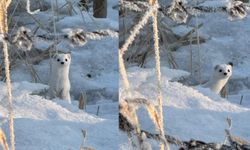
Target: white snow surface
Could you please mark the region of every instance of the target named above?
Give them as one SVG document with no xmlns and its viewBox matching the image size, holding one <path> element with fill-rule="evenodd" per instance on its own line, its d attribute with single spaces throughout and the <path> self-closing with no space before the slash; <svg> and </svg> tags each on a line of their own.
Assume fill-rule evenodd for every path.
<svg viewBox="0 0 250 150">
<path fill-rule="evenodd" d="M 179 78 L 180 76 L 179 71 L 169 70 L 169 72 L 163 71 L 167 68 L 162 68 L 162 86 L 165 130 L 167 134 L 174 136 L 182 140 L 196 139 L 208 142 L 215 142 L 219 143 L 223 142 L 225 136 L 224 130 L 229 127 L 226 122 L 226 117 L 232 118 L 233 123 L 232 134 L 239 136 L 248 140 L 250 140 L 249 126 L 250 120 L 249 116 L 250 114 L 250 108 L 245 105 L 239 105 L 222 98 L 206 88 L 199 87 L 189 87 L 177 82 L 170 81 L 173 77 L 173 73 Z M 144 70 L 139 68 L 136 72 L 134 69 L 128 69 L 128 76 L 131 84 L 132 98 L 146 98 L 154 104 L 158 104 L 156 100 L 157 94 L 157 90 L 155 70 L 149 68 Z M 156 132 L 153 124 L 144 108 L 138 108 L 138 117 L 140 121 L 141 128 L 153 133 Z M 120 100 L 127 98 L 126 92 L 120 85 Z M 123 144 L 119 146 L 121 150 L 127 144 Z M 236 101 L 238 100 L 231 97 Z"/>
<path fill-rule="evenodd" d="M 19 150 L 35 150 L 33 149 L 46 150 L 50 149 L 53 150 L 69 150 L 67 149 L 75 150 L 79 150 L 83 140 L 82 129 L 87 131 L 87 137 L 84 146 L 89 146 L 98 149 L 110 150 L 113 149 L 118 149 L 118 146 L 123 138 L 118 130 L 118 123 L 117 116 L 118 108 L 117 103 L 112 102 L 108 103 L 107 102 L 94 105 L 87 105 L 86 112 L 78 109 L 78 103 L 76 102 L 72 105 L 60 99 L 48 100 L 40 96 L 31 94 L 32 93 L 42 90 L 47 87 L 46 85 L 27 82 L 19 82 L 17 83 L 13 83 L 13 92 L 14 118 L 14 123 L 16 139 L 16 148 Z M 7 120 L 7 103 L 5 82 L 0 82 L 0 120 Z M 1 126 L 7 134 L 8 132 L 8 122 L 5 121 Z M 98 105 L 100 107 L 98 116 L 92 114 L 96 113 Z"/>
</svg>

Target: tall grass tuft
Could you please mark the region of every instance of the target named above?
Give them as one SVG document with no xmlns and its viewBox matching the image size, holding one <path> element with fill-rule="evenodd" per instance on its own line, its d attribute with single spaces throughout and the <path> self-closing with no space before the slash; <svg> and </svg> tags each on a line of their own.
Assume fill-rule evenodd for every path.
<svg viewBox="0 0 250 150">
<path fill-rule="evenodd" d="M 164 142 L 161 142 L 160 146 L 162 150 L 169 147 L 166 141 L 164 132 L 163 109 L 162 105 L 163 105 L 162 99 L 161 84 L 160 58 L 159 40 L 158 29 L 157 17 L 158 7 L 158 1 L 156 0 L 149 0 L 149 4 L 151 4 L 151 5 L 148 10 L 138 23 L 137 23 L 131 31 L 129 36 L 125 42 L 121 47 L 119 50 L 119 63 L 121 78 L 126 91 L 128 95 L 128 98 L 132 96 L 129 90 L 129 83 L 125 66 L 123 57 L 124 53 L 128 50 L 129 45 L 131 45 L 140 31 L 145 25 L 148 21 L 151 16 L 153 19 L 154 44 L 154 45 L 156 65 L 157 85 L 158 96 L 157 97 L 159 110 L 157 111 L 156 107 L 150 103 L 146 100 L 140 99 L 136 99 L 135 101 L 125 100 L 120 101 L 120 113 L 124 116 L 126 116 L 133 126 L 133 127 L 136 131 L 135 130 L 137 137 L 139 146 L 136 148 L 143 148 L 142 147 L 144 140 L 140 134 L 140 129 L 139 122 L 137 117 L 135 108 L 133 108 L 137 106 L 131 106 L 132 103 L 139 103 L 144 105 L 147 110 L 148 113 L 150 118 L 155 125 L 157 131 L 159 131 L 162 138 Z"/>
</svg>

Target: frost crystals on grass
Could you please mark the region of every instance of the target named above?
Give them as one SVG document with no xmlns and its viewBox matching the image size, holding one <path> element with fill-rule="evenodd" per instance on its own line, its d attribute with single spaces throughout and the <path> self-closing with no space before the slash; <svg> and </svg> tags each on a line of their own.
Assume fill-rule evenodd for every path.
<svg viewBox="0 0 250 150">
<path fill-rule="evenodd" d="M 128 1 L 122 1 L 124 2 L 120 2 L 121 7 L 134 11 L 139 12 L 143 12 L 144 9 L 148 9 L 150 7 L 147 2 L 135 1 L 132 2 Z"/>
<path fill-rule="evenodd" d="M 93 40 L 99 40 L 106 36 L 109 36 L 113 38 L 118 38 L 119 36 L 118 32 L 116 31 L 115 31 L 108 29 L 104 29 L 100 30 L 91 32 L 88 32 L 86 35 L 87 38 Z"/>
<path fill-rule="evenodd" d="M 33 43 L 32 45 L 32 40 L 30 36 L 30 31 L 31 33 L 30 29 L 28 29 L 24 27 L 20 27 L 17 32 L 15 38 L 14 36 L 13 42 L 18 48 L 24 51 L 30 51 L 32 47 Z"/>
<path fill-rule="evenodd" d="M 87 42 L 86 36 L 83 30 L 84 29 L 64 29 L 63 32 L 67 34 L 65 37 L 65 38 L 69 40 L 70 44 L 72 47 L 81 46 L 85 45 Z"/>
<path fill-rule="evenodd" d="M 229 3 L 227 7 L 227 12 L 228 12 L 230 16 L 229 18 L 230 20 L 241 19 L 245 18 L 247 14 L 247 10 L 242 1 L 233 1 L 229 2 Z"/>
<path fill-rule="evenodd" d="M 31 11 L 30 8 L 30 0 L 27 0 L 26 9 L 28 13 L 34 15 L 32 14 L 37 14 L 39 11 L 40 13 L 40 9 L 34 10 L 36 11 Z"/>
<path fill-rule="evenodd" d="M 188 17 L 188 13 L 184 5 L 186 4 L 186 1 L 182 0 L 174 0 L 171 5 L 171 6 L 168 11 L 169 16 L 170 18 L 178 23 L 186 23 Z"/>
</svg>

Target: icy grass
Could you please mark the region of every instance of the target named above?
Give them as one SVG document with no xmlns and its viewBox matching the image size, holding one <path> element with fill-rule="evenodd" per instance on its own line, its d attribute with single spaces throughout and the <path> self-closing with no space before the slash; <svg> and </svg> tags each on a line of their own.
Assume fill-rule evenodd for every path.
<svg viewBox="0 0 250 150">
<path fill-rule="evenodd" d="M 161 85 L 161 80 L 160 59 L 159 38 L 158 32 L 157 15 L 157 10 L 159 6 L 157 0 L 151 0 L 148 2 L 152 5 L 149 9 L 141 19 L 135 26 L 130 33 L 129 37 L 127 38 L 125 42 L 119 50 L 119 65 L 121 77 L 123 84 L 123 85 L 126 90 L 124 94 L 128 95 L 128 99 L 132 97 L 130 89 L 130 85 L 129 83 L 127 74 L 123 57 L 124 53 L 128 50 L 130 44 L 131 45 L 132 44 L 136 37 L 140 32 L 141 29 L 145 26 L 151 16 L 153 19 L 154 44 L 155 56 L 156 65 L 157 87 L 157 95 L 158 107 L 159 110 L 157 112 L 153 105 L 146 105 L 144 104 L 147 110 L 150 117 L 156 128 L 156 130 L 160 132 L 160 135 L 164 141 L 160 143 L 160 149 L 163 150 L 167 147 L 167 149 L 170 149 L 165 138 L 165 133 L 163 119 L 163 111 Z M 138 120 L 138 117 L 136 116 L 136 112 L 132 110 L 135 110 L 135 108 L 131 108 L 134 106 L 125 105 L 123 101 L 127 98 L 123 98 L 125 99 L 121 99 L 121 105 L 123 105 L 121 108 L 121 112 L 125 116 L 130 120 L 134 120 L 133 122 L 139 142 L 139 145 L 137 145 L 137 148 L 143 148 L 145 145 L 145 137 L 144 139 L 140 133 L 140 128 Z M 123 111 L 125 110 L 131 110 L 131 111 Z M 130 103 L 129 101 L 126 102 Z"/>
<path fill-rule="evenodd" d="M 7 90 L 8 106 L 8 114 L 10 134 L 10 140 L 11 150 L 15 150 L 15 142 L 14 123 L 13 110 L 12 88 L 10 76 L 10 65 L 8 48 L 8 44 L 6 40 L 2 40 L 1 42 L 3 43 L 4 62 L 5 71 L 6 83 Z M 0 3 L 0 10 L 1 8 L 0 15 L 0 33 L 3 34 L 8 34 L 8 28 L 7 11 L 9 6 L 11 2 L 11 0 L 2 0 Z"/>
</svg>

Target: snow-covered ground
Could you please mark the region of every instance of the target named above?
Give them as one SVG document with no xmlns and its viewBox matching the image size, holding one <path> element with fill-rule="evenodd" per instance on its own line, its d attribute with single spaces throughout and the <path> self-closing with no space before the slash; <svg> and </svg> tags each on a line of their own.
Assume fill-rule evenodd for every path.
<svg viewBox="0 0 250 150">
<path fill-rule="evenodd" d="M 226 120 L 227 117 L 232 118 L 233 123 L 232 134 L 242 137 L 250 142 L 250 100 L 249 102 L 250 82 L 250 63 L 249 36 L 250 32 L 249 28 L 250 18 L 249 16 L 241 20 L 230 21 L 227 14 L 219 13 L 212 13 L 208 14 L 202 14 L 198 15 L 197 20 L 193 16 L 188 24 L 176 25 L 169 19 L 161 18 L 175 34 L 182 36 L 186 34 L 196 26 L 196 22 L 204 24 L 199 30 L 199 35 L 207 40 L 200 45 L 200 49 L 201 83 L 208 81 L 214 65 L 234 62 L 233 73 L 229 83 L 229 94 L 227 99 L 224 99 L 207 89 L 196 86 L 185 85 L 179 82 L 184 81 L 189 83 L 187 76 L 191 74 L 190 68 L 190 50 L 197 54 L 198 49 L 198 45 L 189 45 L 178 48 L 176 51 L 172 52 L 174 59 L 178 65 L 178 70 L 170 69 L 168 54 L 169 52 L 163 47 L 161 47 L 161 61 L 162 83 L 164 110 L 164 116 L 165 130 L 167 134 L 174 136 L 182 140 L 196 139 L 208 142 L 215 142 L 222 143 L 225 138 L 225 130 L 228 126 Z M 133 98 L 145 98 L 156 104 L 157 92 L 155 69 L 155 60 L 154 55 L 148 55 L 143 65 L 144 69 L 132 67 L 127 69 Z M 155 129 L 153 124 L 150 120 L 145 109 L 140 108 L 138 111 L 138 116 L 140 123 L 142 129 L 155 133 Z M 131 46 L 127 53 L 132 53 L 138 49 L 143 50 L 151 48 L 148 43 L 153 44 L 153 40 L 144 45 L 139 45 L 141 38 L 148 37 L 151 30 L 147 25 L 141 34 L 142 36 L 136 39 L 135 45 Z M 215 0 L 199 1 L 199 5 L 208 6 L 224 6 L 230 1 L 226 0 L 218 1 Z M 127 26 L 134 22 L 138 21 L 138 16 L 130 12 L 124 20 L 128 21 Z M 120 99 L 124 99 L 127 95 L 122 86 L 120 86 Z M 160 3 L 170 3 L 171 0 L 166 1 L 160 1 Z M 128 144 L 124 144 L 119 147 L 122 149 Z M 134 64 L 128 64 L 128 66 L 134 66 Z M 153 149 L 159 149 L 154 145 Z M 195 78 L 198 79 L 197 75 Z"/>
<path fill-rule="evenodd" d="M 36 94 L 48 87 L 49 71 L 49 59 L 44 60 L 34 66 L 42 82 L 34 84 L 28 67 L 22 63 L 18 63 L 16 67 L 11 72 L 11 78 L 13 82 L 14 128 L 15 126 L 16 146 L 16 150 L 79 150 L 83 140 L 82 130 L 86 131 L 87 135 L 83 146 L 92 147 L 96 149 L 107 150 L 113 150 L 117 149 L 122 140 L 126 142 L 126 137 L 120 134 L 118 127 L 118 52 L 118 36 L 111 37 L 107 36 L 99 40 L 89 40 L 83 47 L 70 47 L 70 44 L 64 39 L 56 48 L 66 52 L 71 52 L 72 61 L 71 62 L 70 72 L 72 105 L 59 99 L 50 100 Z M 104 19 L 93 18 L 92 7 L 90 12 L 81 14 L 77 4 L 77 0 L 70 1 L 74 8 L 72 17 L 68 13 L 67 1 L 63 0 L 57 0 L 60 9 L 58 14 L 55 13 L 56 27 L 57 34 L 63 34 L 62 30 L 68 28 L 80 28 L 87 32 L 105 29 L 119 31 L 118 16 L 118 10 L 111 8 L 119 3 L 118 1 L 108 0 L 108 17 Z M 24 26 L 32 30 L 40 26 L 35 35 L 45 34 L 49 35 L 53 34 L 53 17 L 54 13 L 51 10 L 51 2 L 55 4 L 55 1 L 46 0 L 41 2 L 45 2 L 48 10 L 39 12 L 32 17 L 23 10 L 18 8 L 14 14 L 12 20 L 13 25 L 17 24 L 14 28 L 10 28 L 11 33 L 15 33 L 19 26 Z M 4 131 L 9 139 L 8 125 L 7 116 L 8 112 L 7 110 L 8 106 L 5 83 L 0 82 L 0 122 L 4 121 L 0 126 Z M 34 41 L 34 48 L 41 50 L 46 50 L 49 46 L 53 44 L 53 41 L 43 40 L 37 37 Z M 78 109 L 78 101 L 80 92 L 86 93 L 88 104 L 85 111 Z M 39 8 L 32 0 L 31 5 L 32 10 Z M 11 14 L 15 7 L 14 3 L 10 8 Z M 37 25 L 38 21 L 40 25 Z"/>
<path fill-rule="evenodd" d="M 215 94 L 208 89 L 200 87 L 189 87 L 174 81 L 181 77 L 185 77 L 188 73 L 178 70 L 170 70 L 163 67 L 162 70 L 162 82 L 164 113 L 164 118 L 165 130 L 167 134 L 174 136 L 182 140 L 187 140 L 194 139 L 209 142 L 215 142 L 222 143 L 225 138 L 225 131 L 228 127 L 226 120 L 228 116 L 233 121 L 232 134 L 239 136 L 248 140 L 250 140 L 249 126 L 250 120 L 249 116 L 250 114 L 250 109 L 249 105 L 241 105 L 233 103 Z M 138 69 L 133 68 L 128 70 L 129 80 L 131 84 L 132 98 L 144 98 L 150 100 L 152 103 L 157 105 L 156 97 L 157 97 L 157 83 L 154 69 Z M 148 116 L 146 110 L 140 108 L 138 111 L 138 117 L 142 129 L 155 133 L 154 125 Z M 121 95 L 120 99 L 125 99 L 127 95 L 121 85 L 120 89 Z M 122 149 L 125 144 L 123 144 L 119 147 Z M 157 150 L 157 147 L 153 148 Z"/>
<path fill-rule="evenodd" d="M 35 150 L 33 149 L 46 150 L 50 149 L 53 150 L 69 150 L 67 149 L 75 150 L 79 150 L 83 140 L 82 130 L 88 131 L 84 146 L 88 146 L 97 149 L 103 149 L 108 150 L 113 149 L 117 149 L 122 140 L 122 137 L 118 130 L 117 123 L 117 116 L 118 108 L 117 103 L 100 102 L 95 105 L 87 105 L 86 112 L 78 109 L 78 102 L 74 101 L 72 105 L 59 99 L 51 100 L 46 99 L 40 96 L 34 95 L 31 93 L 39 91 L 47 87 L 46 85 L 27 82 L 23 82 L 13 83 L 14 108 L 15 120 L 14 120 L 16 140 L 16 148 L 19 150 Z M 6 89 L 5 85 L 2 81 L 0 84 L 0 97 L 1 101 L 0 110 L 0 118 L 1 122 L 4 121 L 1 126 L 8 136 L 8 124 L 6 116 L 8 115 L 6 96 Z M 99 111 L 98 116 L 95 115 L 99 105 Z"/>
</svg>

